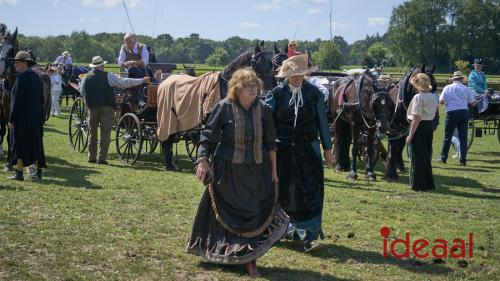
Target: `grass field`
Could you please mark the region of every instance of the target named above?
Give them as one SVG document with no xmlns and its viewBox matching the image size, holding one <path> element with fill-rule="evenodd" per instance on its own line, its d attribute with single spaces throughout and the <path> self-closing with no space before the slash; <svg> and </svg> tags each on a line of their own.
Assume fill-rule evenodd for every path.
<svg viewBox="0 0 500 281">
<path fill-rule="evenodd" d="M 186 243 L 203 188 L 192 173 L 193 166 L 187 159 L 180 144 L 178 162 L 181 172 L 166 172 L 162 167 L 162 157 L 158 153 L 142 157 L 135 166 L 127 166 L 118 160 L 112 143 L 110 166 L 88 165 L 86 156 L 73 151 L 68 144 L 67 131 L 67 114 L 49 119 L 46 129 L 45 142 L 48 168 L 41 183 L 30 182 L 16 183 L 5 180 L 7 174 L 0 175 L 0 280 L 249 280 L 240 267 L 210 265 L 184 252 Z M 258 262 L 265 280 L 500 280 L 500 242 L 499 211 L 500 147 L 496 136 L 485 136 L 476 140 L 470 152 L 468 166 L 462 167 L 454 160 L 450 159 L 448 164 L 433 163 L 437 190 L 426 193 L 416 193 L 407 189 L 408 177 L 406 172 L 397 183 L 346 180 L 346 173 L 337 173 L 329 168 L 325 174 L 324 230 L 326 237 L 320 250 L 310 254 L 302 254 L 300 245 L 289 242 L 280 242 L 263 257 Z M 391 241 L 396 237 L 403 237 L 408 230 L 413 241 L 419 238 L 451 240 L 455 238 L 465 239 L 471 230 L 474 234 L 474 257 L 466 259 L 467 267 L 460 267 L 458 261 L 450 258 L 443 261 L 384 258 L 382 254 L 382 239 L 379 233 L 381 226 L 392 227 Z M 440 149 L 443 128 L 441 125 L 434 141 L 435 157 Z M 377 173 L 381 179 L 382 166 L 378 164 Z"/>
</svg>

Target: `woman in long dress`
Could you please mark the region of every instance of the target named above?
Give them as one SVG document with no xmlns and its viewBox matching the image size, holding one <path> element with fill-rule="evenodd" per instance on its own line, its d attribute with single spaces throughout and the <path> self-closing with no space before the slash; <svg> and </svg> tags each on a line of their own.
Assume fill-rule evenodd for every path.
<svg viewBox="0 0 500 281">
<path fill-rule="evenodd" d="M 187 252 L 201 257 L 212 263 L 243 265 L 250 276 L 260 277 L 255 261 L 267 252 L 285 233 L 288 223 L 288 217 L 278 204 L 278 180 L 276 162 L 276 132 L 271 109 L 257 98 L 262 88 L 262 83 L 251 68 L 245 68 L 234 73 L 228 85 L 228 97 L 219 103 L 211 114 L 206 127 L 202 132 L 198 157 L 197 177 L 203 182 L 208 184 L 201 200 L 187 247 Z M 212 166 L 208 161 L 213 154 Z"/>
<path fill-rule="evenodd" d="M 277 78 L 286 78 L 282 85 L 277 86 L 267 95 L 266 100 L 273 110 L 277 133 L 278 148 L 277 152 L 278 174 L 280 185 L 280 204 L 290 218 L 290 222 L 287 232 L 287 238 L 304 242 L 304 252 L 308 252 L 318 247 L 317 238 L 324 238 L 322 227 L 322 218 L 324 191 L 324 175 L 323 164 L 318 136 L 322 143 L 325 159 L 328 165 L 332 165 L 333 159 L 331 137 L 327 120 L 323 96 L 318 88 L 303 78 L 315 69 L 308 67 L 308 56 L 304 54 L 295 56 L 286 60 L 278 73 Z"/>
</svg>

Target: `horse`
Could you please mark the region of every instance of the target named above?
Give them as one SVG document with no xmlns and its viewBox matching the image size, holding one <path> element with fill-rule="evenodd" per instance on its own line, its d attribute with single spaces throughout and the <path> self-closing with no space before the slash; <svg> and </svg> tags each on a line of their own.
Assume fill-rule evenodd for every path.
<svg viewBox="0 0 500 281">
<path fill-rule="evenodd" d="M 7 133 L 7 141 L 9 148 L 9 160 L 10 158 L 10 150 L 9 137 L 10 133 L 7 128 L 10 112 L 10 92 L 15 83 L 18 74 L 14 67 L 13 59 L 19 50 L 19 46 L 17 38 L 18 32 L 17 27 L 15 31 L 12 35 L 10 32 L 5 35 L 0 46 L 0 76 L 3 80 L 1 90 L 0 121 L 0 151 L 4 151 L 2 149 L 3 140 Z M 33 68 L 33 70 L 39 75 L 43 82 L 43 93 L 44 97 L 43 112 L 44 113 L 43 120 L 47 120 L 50 115 L 51 83 L 50 78 L 46 73 L 39 69 Z M 7 165 L 6 169 L 9 170 L 11 169 L 10 165 Z M 34 57 L 32 52 L 29 53 L 32 57 Z"/>
<path fill-rule="evenodd" d="M 195 63 L 192 67 L 190 66 L 186 66 L 184 63 L 183 65 L 183 69 L 184 67 L 183 73 L 187 75 L 195 77 L 196 76 L 195 67 L 196 69 L 196 65 Z"/>
<path fill-rule="evenodd" d="M 282 50 L 278 48 L 277 47 L 276 42 L 274 45 L 273 52 L 273 56 L 272 61 L 273 65 L 273 69 L 276 73 L 278 71 L 279 67 L 281 67 L 283 63 L 287 58 L 288 60 L 288 47 L 284 47 L 286 48 Z"/>
<path fill-rule="evenodd" d="M 337 162 L 337 170 L 341 167 L 347 168 L 349 165 L 349 148 L 352 138 L 352 149 L 351 147 L 352 161 L 350 164 L 350 174 L 346 177 L 353 180 L 357 179 L 357 160 L 360 150 L 362 131 L 366 131 L 366 165 L 365 169 L 366 173 L 365 178 L 371 181 L 376 181 L 376 176 L 373 170 L 375 164 L 376 154 L 376 148 L 379 144 L 380 139 L 376 137 L 377 131 L 384 134 L 389 128 L 389 120 L 393 105 L 386 90 L 378 86 L 376 76 L 366 69 L 364 72 L 356 76 L 338 80 L 334 85 L 334 89 L 333 93 L 329 98 L 329 105 L 334 119 L 332 126 L 334 129 L 334 149 Z"/>
<path fill-rule="evenodd" d="M 227 90 L 228 82 L 235 71 L 244 67 L 251 67 L 263 82 L 264 91 L 270 91 L 276 84 L 274 77 L 273 65 L 264 48 L 264 40 L 254 45 L 256 46 L 240 55 L 220 72 L 213 73 L 218 81 L 215 86 L 217 91 L 213 88 L 201 93 L 194 93 L 194 95 L 198 95 L 202 97 L 202 106 L 198 108 L 187 109 L 190 111 L 197 111 L 201 117 L 202 124 L 207 120 L 211 111 L 215 105 L 213 101 L 208 107 L 206 101 L 223 100 L 227 95 Z M 185 128 L 180 126 L 175 129 L 165 129 L 166 133 L 158 133 L 159 138 L 163 142 L 162 146 L 165 152 L 165 165 L 168 170 L 176 170 L 173 160 L 173 155 L 172 148 L 175 141 L 179 139 L 178 134 L 186 130 L 191 129 L 201 124 L 193 124 L 193 120 L 189 120 Z M 169 112 L 162 113 L 160 110 L 157 116 L 159 126 L 158 131 L 159 132 L 170 125 L 162 124 L 162 120 L 168 120 L 163 123 L 170 123 L 172 118 L 181 117 L 182 113 L 173 112 L 175 117 L 168 117 Z M 159 90 L 171 87 L 178 83 L 182 84 L 181 80 L 187 78 L 180 75 L 173 75 L 159 85 Z M 169 93 L 162 93 L 158 91 L 158 101 L 169 99 L 159 95 L 169 95 Z M 214 98 L 209 95 L 215 93 L 220 93 L 220 97 Z M 190 79 L 203 79 L 207 77 L 200 76 L 200 77 Z M 173 109 L 170 104 L 166 107 Z M 190 118 L 193 118 L 193 113 Z M 166 103 L 173 101 L 170 100 Z"/>
<path fill-rule="evenodd" d="M 395 105 L 393 116 L 390 122 L 390 128 L 387 134 L 389 139 L 388 155 L 385 162 L 386 171 L 385 174 L 385 179 L 391 181 L 398 178 L 398 172 L 404 172 L 405 168 L 403 158 L 403 152 L 405 145 L 405 140 L 409 130 L 410 125 L 406 117 L 409 104 L 413 98 L 418 92 L 409 82 L 412 77 L 419 73 L 425 73 L 430 77 L 432 88 L 432 92 L 436 92 L 437 85 L 434 73 L 436 66 L 434 65 L 428 69 L 424 64 L 419 67 L 416 66 L 409 69 L 402 78 L 389 92 L 389 97 Z"/>
</svg>

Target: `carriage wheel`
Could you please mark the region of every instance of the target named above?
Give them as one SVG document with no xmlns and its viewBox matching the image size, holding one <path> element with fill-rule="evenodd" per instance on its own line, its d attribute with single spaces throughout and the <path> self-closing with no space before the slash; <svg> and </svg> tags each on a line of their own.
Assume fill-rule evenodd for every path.
<svg viewBox="0 0 500 281">
<path fill-rule="evenodd" d="M 467 149 L 469 150 L 472 145 L 475 135 L 475 127 L 474 120 L 472 117 L 469 121 L 468 126 L 468 142 Z"/>
<path fill-rule="evenodd" d="M 200 131 L 194 131 L 192 132 L 188 132 L 185 136 L 185 147 L 189 158 L 192 162 L 196 162 L 198 153 L 200 136 L 199 138 Z"/>
<path fill-rule="evenodd" d="M 154 153 L 158 145 L 159 141 L 155 134 L 151 136 L 147 136 L 149 137 L 143 140 L 143 150 L 150 154 Z"/>
<path fill-rule="evenodd" d="M 116 141 L 115 139 L 117 153 L 120 159 L 125 162 L 129 164 L 133 164 L 136 162 L 140 155 L 142 147 L 143 139 L 141 127 L 139 120 L 136 115 L 131 113 L 127 113 L 121 117 L 118 123 L 116 130 Z"/>
<path fill-rule="evenodd" d="M 88 112 L 83 98 L 79 98 L 75 100 L 69 115 L 69 125 L 68 130 L 69 140 L 71 145 L 74 150 L 81 153 L 85 151 L 88 143 L 88 129 L 87 116 Z"/>
</svg>

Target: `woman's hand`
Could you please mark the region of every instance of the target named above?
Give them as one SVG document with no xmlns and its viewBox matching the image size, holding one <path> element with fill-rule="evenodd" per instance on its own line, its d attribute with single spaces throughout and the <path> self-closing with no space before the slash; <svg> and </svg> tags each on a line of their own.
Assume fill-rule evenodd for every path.
<svg viewBox="0 0 500 281">
<path fill-rule="evenodd" d="M 202 159 L 199 163 L 197 167 L 196 174 L 197 178 L 202 182 L 205 183 L 205 182 L 207 178 L 208 177 L 212 175 L 212 169 L 209 164 L 207 160 L 208 159 Z"/>
<path fill-rule="evenodd" d="M 334 157 L 331 149 L 329 150 L 325 150 L 324 152 L 324 156 L 327 166 L 329 166 L 333 165 L 334 159 Z"/>
<path fill-rule="evenodd" d="M 273 184 L 277 185 L 279 184 L 279 180 L 278 176 L 277 169 L 273 168 L 275 169 L 272 169 L 272 180 Z"/>
</svg>

